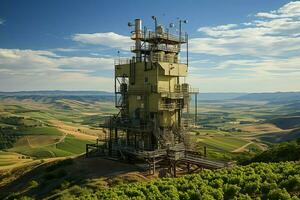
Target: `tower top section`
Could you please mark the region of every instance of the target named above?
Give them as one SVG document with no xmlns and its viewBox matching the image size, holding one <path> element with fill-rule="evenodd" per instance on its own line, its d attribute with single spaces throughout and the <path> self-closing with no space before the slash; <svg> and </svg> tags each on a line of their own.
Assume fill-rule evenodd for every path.
<svg viewBox="0 0 300 200">
<path fill-rule="evenodd" d="M 142 23 L 141 19 L 136 19 L 134 25 L 136 30 L 131 32 L 131 39 L 136 40 L 140 40 L 144 42 L 148 42 L 154 44 L 160 43 L 173 45 L 182 44 L 187 42 L 187 33 L 180 30 L 178 35 L 170 33 L 170 28 L 174 27 L 174 24 L 170 24 L 169 28 L 166 28 L 162 25 L 157 25 L 157 22 L 155 22 L 155 31 L 147 30 L 147 27 L 141 28 L 142 27 Z M 186 20 L 182 21 L 180 19 L 180 27 L 179 27 L 181 30 L 181 23 L 183 22 L 187 22 Z M 133 25 L 130 22 L 129 25 Z"/>
<path fill-rule="evenodd" d="M 188 20 L 178 20 L 178 34 L 171 33 L 171 31 L 175 26 L 172 22 L 167 28 L 162 25 L 158 25 L 156 16 L 151 16 L 154 21 L 154 31 L 142 26 L 142 19 L 135 19 L 134 22 L 129 22 L 127 26 L 135 28 L 131 33 L 131 39 L 135 41 L 135 46 L 131 46 L 131 51 L 136 54 L 136 60 L 140 61 L 144 58 L 154 57 L 153 55 L 157 57 L 158 53 L 161 56 L 167 55 L 174 58 L 178 61 L 178 55 L 181 49 L 181 45 L 186 44 L 188 47 L 188 34 L 182 31 L 182 24 L 186 24 Z M 171 58 L 166 60 L 172 60 Z"/>
</svg>

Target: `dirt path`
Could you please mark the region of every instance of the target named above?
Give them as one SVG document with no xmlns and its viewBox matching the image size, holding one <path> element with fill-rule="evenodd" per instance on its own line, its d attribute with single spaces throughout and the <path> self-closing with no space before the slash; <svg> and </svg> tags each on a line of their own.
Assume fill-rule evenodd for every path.
<svg viewBox="0 0 300 200">
<path fill-rule="evenodd" d="M 245 151 L 245 148 L 254 143 L 252 142 L 250 142 L 246 144 L 232 151 L 232 152 L 236 153 Z"/>
</svg>

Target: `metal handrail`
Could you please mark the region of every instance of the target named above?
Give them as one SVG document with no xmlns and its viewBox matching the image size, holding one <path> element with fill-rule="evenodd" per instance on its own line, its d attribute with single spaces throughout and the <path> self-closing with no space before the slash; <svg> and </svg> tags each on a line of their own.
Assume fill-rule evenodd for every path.
<svg viewBox="0 0 300 200">
<path fill-rule="evenodd" d="M 159 55 L 154 55 L 150 57 L 150 60 L 153 62 L 160 62 L 175 63 L 180 63 L 179 59 L 173 56 Z"/>
<path fill-rule="evenodd" d="M 118 58 L 120 59 L 115 59 L 114 61 L 114 65 L 119 65 L 130 64 L 130 63 L 132 59 L 128 58 Z"/>
<path fill-rule="evenodd" d="M 159 110 L 169 110 L 178 109 L 182 106 L 180 104 L 172 103 L 166 104 L 168 103 L 163 103 L 159 104 Z"/>
<path fill-rule="evenodd" d="M 189 91 L 189 93 L 199 93 L 199 88 L 190 88 Z"/>
<path fill-rule="evenodd" d="M 142 45 L 139 50 L 136 46 L 131 46 L 130 50 L 133 51 L 139 51 L 137 50 L 146 51 L 151 51 L 156 50 L 165 51 L 174 52 L 176 52 L 174 53 L 179 52 L 179 48 L 176 46 L 172 46 L 168 45 L 170 46 L 162 45 L 162 44 L 154 46 L 155 45 L 151 45 L 147 44 L 149 45 Z"/>
<path fill-rule="evenodd" d="M 149 62 L 162 62 L 173 63 L 184 64 L 186 63 L 181 63 L 179 59 L 176 57 L 168 55 L 156 55 L 158 54 L 146 57 L 146 61 Z M 137 61 L 138 60 L 134 57 L 132 58 L 119 58 L 114 60 L 114 65 L 123 65 L 132 63 L 136 63 Z"/>
<path fill-rule="evenodd" d="M 183 84 L 176 84 L 175 83 L 173 92 L 170 91 L 169 88 L 163 87 L 158 87 L 158 92 L 162 93 L 199 93 L 199 88 L 194 88 L 188 87 L 186 88 L 181 85 Z"/>
<path fill-rule="evenodd" d="M 134 32 L 133 30 L 131 37 L 131 39 L 135 40 L 136 39 L 145 39 L 143 40 L 152 39 L 164 39 L 178 42 L 185 43 L 186 43 L 186 36 L 185 38 L 186 33 L 184 32 L 182 32 L 181 36 L 168 33 L 165 32 L 161 33 L 156 32 L 152 31 L 148 31 L 147 30 L 146 35 L 144 31 L 140 32 L 142 33 L 136 34 L 135 30 Z"/>
</svg>

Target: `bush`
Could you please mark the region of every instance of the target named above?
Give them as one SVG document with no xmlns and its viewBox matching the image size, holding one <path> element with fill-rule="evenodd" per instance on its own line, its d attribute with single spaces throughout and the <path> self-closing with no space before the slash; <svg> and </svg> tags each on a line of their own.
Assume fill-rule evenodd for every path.
<svg viewBox="0 0 300 200">
<path fill-rule="evenodd" d="M 30 188 L 35 188 L 39 186 L 39 183 L 37 181 L 33 180 L 31 180 L 28 185 L 29 185 Z"/>
<path fill-rule="evenodd" d="M 164 178 L 145 183 L 123 184 L 110 188 L 100 188 L 94 192 L 88 192 L 83 196 L 80 195 L 80 199 L 148 199 L 152 200 L 157 199 L 180 199 L 185 200 L 192 199 L 220 199 L 241 199 L 245 200 L 256 199 L 270 199 L 274 200 L 297 199 L 296 195 L 293 199 L 290 194 L 299 194 L 299 184 L 300 162 L 282 162 L 280 163 L 254 163 L 250 165 L 236 167 L 229 169 L 222 169 L 213 171 L 209 170 L 203 170 L 198 174 L 188 175 L 178 178 Z M 287 189 L 281 189 L 278 187 L 286 187 Z M 79 197 L 77 193 L 73 198 Z"/>
<path fill-rule="evenodd" d="M 273 189 L 275 190 L 271 190 L 268 195 L 268 199 L 277 200 L 290 200 L 291 198 L 290 194 L 284 189 Z"/>
</svg>

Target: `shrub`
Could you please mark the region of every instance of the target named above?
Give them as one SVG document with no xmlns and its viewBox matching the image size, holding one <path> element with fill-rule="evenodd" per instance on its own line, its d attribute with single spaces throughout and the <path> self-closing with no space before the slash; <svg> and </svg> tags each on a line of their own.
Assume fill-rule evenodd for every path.
<svg viewBox="0 0 300 200">
<path fill-rule="evenodd" d="M 268 195 L 268 199 L 277 200 L 290 200 L 291 198 L 290 194 L 284 189 L 273 189 L 275 190 L 271 190 Z"/>
<path fill-rule="evenodd" d="M 39 183 L 37 181 L 33 180 L 31 180 L 28 185 L 29 185 L 30 188 L 35 188 L 39 186 Z"/>
</svg>

